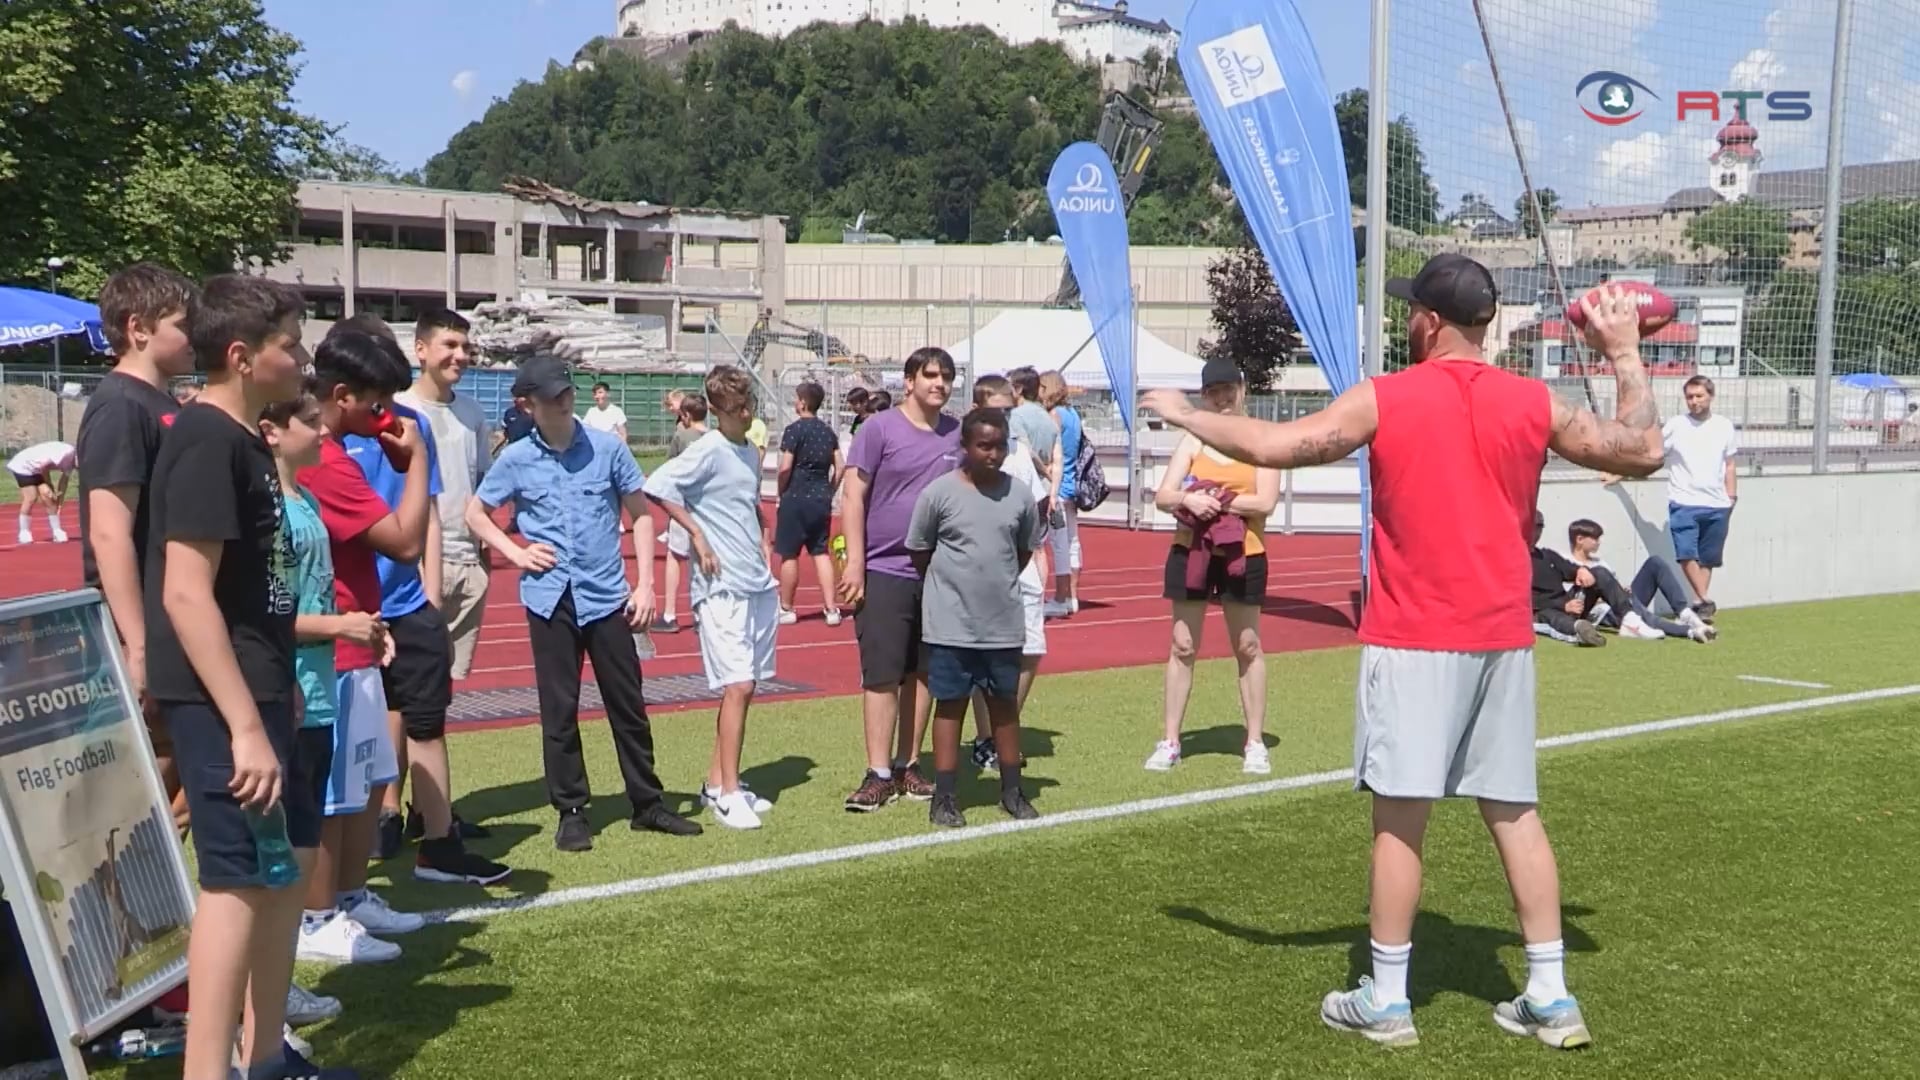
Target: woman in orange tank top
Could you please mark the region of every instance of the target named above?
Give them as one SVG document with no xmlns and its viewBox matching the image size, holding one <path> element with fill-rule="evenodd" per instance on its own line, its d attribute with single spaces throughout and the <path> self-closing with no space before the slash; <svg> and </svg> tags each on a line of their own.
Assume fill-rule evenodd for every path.
<svg viewBox="0 0 1920 1080">
<path fill-rule="evenodd" d="M 1263 528 L 1280 495 L 1280 470 L 1241 463 L 1186 435 L 1178 445 L 1155 495 L 1155 507 L 1180 519 L 1165 566 L 1164 594 L 1172 606 L 1171 644 L 1164 685 L 1164 735 L 1144 767 L 1166 772 L 1180 761 L 1180 737 L 1209 601 L 1220 603 L 1237 661 L 1239 693 L 1246 730 L 1243 772 L 1265 775 L 1271 768 L 1263 731 L 1266 696 L 1265 670 L 1259 625 L 1268 577 Z M 1230 362 L 1210 359 L 1202 369 L 1202 395 L 1207 409 L 1237 415 L 1243 411 L 1247 388 L 1239 369 Z"/>
</svg>

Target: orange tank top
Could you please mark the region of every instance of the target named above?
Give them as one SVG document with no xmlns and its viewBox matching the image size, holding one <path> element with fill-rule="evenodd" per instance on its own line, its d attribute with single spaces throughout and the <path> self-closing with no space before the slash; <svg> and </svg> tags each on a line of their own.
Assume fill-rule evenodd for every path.
<svg viewBox="0 0 1920 1080">
<path fill-rule="evenodd" d="M 1194 454 L 1190 467 L 1191 484 L 1212 483 L 1234 492 L 1237 498 L 1252 498 L 1257 491 L 1257 470 L 1255 466 L 1227 458 L 1204 446 Z M 1249 556 L 1265 554 L 1264 528 L 1267 517 L 1260 515 L 1245 518 L 1247 535 L 1244 547 L 1245 554 Z M 1187 547 L 1193 542 L 1192 530 L 1177 525 L 1173 541 L 1174 546 Z"/>
</svg>

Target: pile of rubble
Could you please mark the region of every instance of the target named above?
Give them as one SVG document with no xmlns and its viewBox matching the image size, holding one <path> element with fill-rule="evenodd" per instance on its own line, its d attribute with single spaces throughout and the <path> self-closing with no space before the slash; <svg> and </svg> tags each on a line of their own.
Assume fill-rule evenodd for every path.
<svg viewBox="0 0 1920 1080">
<path fill-rule="evenodd" d="M 669 352 L 665 318 L 654 315 L 616 314 L 566 298 L 496 301 L 479 304 L 472 313 L 470 339 L 482 366 L 510 366 L 536 355 L 553 355 L 594 371 L 677 370 L 684 366 Z"/>
</svg>

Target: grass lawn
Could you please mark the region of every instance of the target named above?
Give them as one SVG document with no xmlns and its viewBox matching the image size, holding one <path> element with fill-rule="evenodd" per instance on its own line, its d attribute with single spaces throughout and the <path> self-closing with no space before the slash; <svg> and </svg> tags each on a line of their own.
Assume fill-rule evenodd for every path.
<svg viewBox="0 0 1920 1080">
<path fill-rule="evenodd" d="M 1544 808 L 1562 856 L 1571 975 L 1598 1041 L 1591 1053 L 1562 1057 L 1492 1027 L 1489 1003 L 1519 992 L 1525 969 L 1498 865 L 1470 806 L 1436 813 L 1429 887 L 1412 968 L 1422 1047 L 1393 1054 L 1322 1029 L 1317 1000 L 1365 970 L 1366 810 L 1343 785 L 1240 798 L 704 884 L 447 923 L 401 940 L 408 954 L 385 968 L 302 970 L 306 985 L 344 998 L 347 1015 L 310 1033 L 322 1058 L 389 1077 L 864 1076 L 1682 1076 L 1895 1074 L 1920 1057 L 1920 1034 L 1887 1020 L 1920 1003 L 1920 949 L 1908 927 L 1911 853 L 1920 842 L 1909 756 L 1918 697 L 1549 750 L 1541 757 Z M 758 708 L 748 742 L 749 782 L 778 802 L 764 830 L 679 840 L 628 833 L 605 729 L 586 730 L 601 835 L 591 855 L 554 853 L 533 728 L 465 734 L 453 743 L 462 811 L 495 829 L 483 848 L 517 867 L 510 888 L 491 893 L 398 881 L 389 895 L 400 908 L 437 909 L 930 832 L 922 803 L 857 817 L 839 809 L 861 766 L 855 704 L 843 699 Z M 1906 596 L 1726 613 L 1721 645 L 1617 641 L 1604 650 L 1540 649 L 1542 736 L 1909 683 L 1916 641 Z M 1029 709 L 1029 788 L 1043 814 L 1239 783 L 1239 720 L 1228 663 L 1212 663 L 1196 679 L 1183 764 L 1169 775 L 1140 770 L 1158 728 L 1159 671 L 1144 668 L 1044 678 Z M 1354 651 L 1273 656 L 1268 721 L 1279 777 L 1349 765 Z M 662 774 L 685 801 L 705 766 L 711 713 L 664 716 L 656 726 Z M 973 823 L 1001 821 L 986 779 L 962 790 Z M 1742 681 L 1742 674 L 1829 684 L 1821 690 Z"/>
</svg>

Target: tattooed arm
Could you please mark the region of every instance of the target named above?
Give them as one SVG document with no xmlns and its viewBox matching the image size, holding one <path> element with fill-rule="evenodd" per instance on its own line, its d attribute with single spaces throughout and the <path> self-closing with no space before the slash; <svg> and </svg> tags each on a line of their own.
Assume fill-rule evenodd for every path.
<svg viewBox="0 0 1920 1080">
<path fill-rule="evenodd" d="M 1615 419 L 1603 420 L 1584 408 L 1554 396 L 1549 443 L 1552 450 L 1570 462 L 1610 474 L 1645 478 L 1664 465 L 1662 430 L 1648 372 L 1639 353 L 1638 315 L 1631 295 L 1607 286 L 1596 301 L 1591 297 L 1581 299 L 1588 319 L 1586 335 L 1589 346 L 1605 355 L 1613 367 L 1617 390 Z"/>
<path fill-rule="evenodd" d="M 1183 392 L 1162 390 L 1147 394 L 1142 403 L 1174 426 L 1187 430 L 1201 442 L 1241 462 L 1272 469 L 1294 469 L 1338 461 L 1372 440 L 1378 424 L 1378 411 L 1372 383 L 1364 381 L 1338 397 L 1326 409 L 1293 422 L 1277 423 L 1195 409 Z"/>
</svg>

